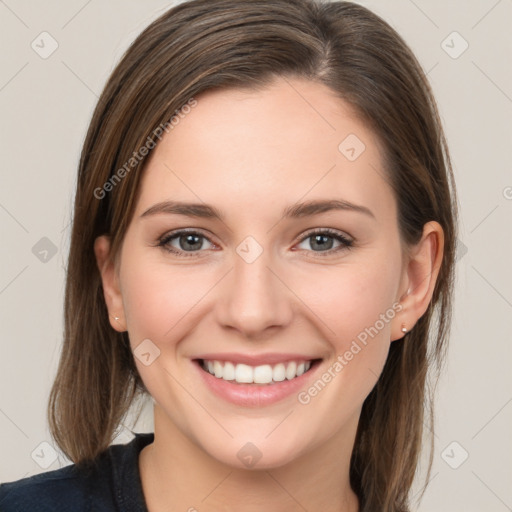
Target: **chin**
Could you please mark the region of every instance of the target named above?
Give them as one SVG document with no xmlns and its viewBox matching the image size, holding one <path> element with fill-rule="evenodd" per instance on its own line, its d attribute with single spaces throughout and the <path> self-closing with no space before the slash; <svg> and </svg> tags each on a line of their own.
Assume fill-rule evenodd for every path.
<svg viewBox="0 0 512 512">
<path fill-rule="evenodd" d="M 253 471 L 276 468 L 284 466 L 295 461 L 303 450 L 297 446 L 284 446 L 280 439 L 276 439 L 275 441 L 263 440 L 246 441 L 232 440 L 219 446 L 218 444 L 203 447 L 214 459 L 226 465 L 236 469 L 242 469 Z"/>
</svg>

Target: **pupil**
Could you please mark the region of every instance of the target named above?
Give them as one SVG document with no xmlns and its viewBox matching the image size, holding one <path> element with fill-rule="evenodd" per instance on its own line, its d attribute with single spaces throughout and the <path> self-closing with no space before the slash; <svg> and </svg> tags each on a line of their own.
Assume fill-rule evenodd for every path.
<svg viewBox="0 0 512 512">
<path fill-rule="evenodd" d="M 314 241 L 311 248 L 315 249 L 315 245 L 317 245 L 317 248 L 324 249 L 328 249 L 332 248 L 332 241 L 333 243 L 332 237 L 331 237 L 324 235 L 314 235 Z M 330 245 L 329 243 L 330 240 Z"/>
<path fill-rule="evenodd" d="M 198 241 L 200 237 L 196 235 L 182 235 L 180 238 L 180 244 L 184 249 L 187 248 L 187 244 L 188 244 L 189 248 L 200 248 L 202 244 Z M 184 244 L 182 243 L 184 240 Z M 196 245 L 196 247 L 193 246 Z"/>
</svg>

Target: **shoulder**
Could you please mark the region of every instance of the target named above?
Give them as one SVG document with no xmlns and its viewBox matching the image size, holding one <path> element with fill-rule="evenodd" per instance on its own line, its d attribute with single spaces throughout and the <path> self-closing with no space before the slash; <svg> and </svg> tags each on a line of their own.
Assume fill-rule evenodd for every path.
<svg viewBox="0 0 512 512">
<path fill-rule="evenodd" d="M 123 509 L 127 499 L 131 500 L 128 509 L 144 512 L 145 508 L 138 468 L 138 455 L 141 449 L 152 441 L 154 434 L 137 434 L 133 440 L 124 445 L 113 445 L 100 455 L 93 465 L 86 467 L 80 467 L 74 464 L 58 469 L 0 485 L 0 511 L 5 512 L 25 512 L 29 511 L 48 512 L 108 512 Z"/>
<path fill-rule="evenodd" d="M 82 506 L 86 502 L 88 485 L 87 478 L 74 464 L 56 470 L 43 473 L 8 483 L 0 484 L 0 510 L 7 512 L 19 512 L 32 510 L 49 511 L 60 510 L 64 511 L 71 510 L 71 503 L 77 512 L 87 509 Z"/>
</svg>

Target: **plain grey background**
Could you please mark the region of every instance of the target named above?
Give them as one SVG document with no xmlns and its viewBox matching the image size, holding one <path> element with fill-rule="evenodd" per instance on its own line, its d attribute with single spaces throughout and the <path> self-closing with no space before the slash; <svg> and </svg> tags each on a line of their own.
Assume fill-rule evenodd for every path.
<svg viewBox="0 0 512 512">
<path fill-rule="evenodd" d="M 1 233 L 0 300 L 1 330 L 0 387 L 0 481 L 8 481 L 59 467 L 69 463 L 53 449 L 46 422 L 46 402 L 56 369 L 62 338 L 62 304 L 70 217 L 78 157 L 92 111 L 106 79 L 131 41 L 154 19 L 174 3 L 162 0 L 95 0 L 45 1 L 0 0 L 1 65 L 0 69 L 1 149 L 0 227 Z M 434 463 L 430 485 L 418 510 L 422 512 L 497 512 L 512 510 L 512 382 L 511 362 L 512 292 L 512 177 L 509 154 L 512 143 L 512 73 L 510 67 L 512 52 L 512 0 L 398 0 L 386 1 L 359 1 L 383 17 L 405 38 L 426 70 L 435 93 L 451 151 L 458 188 L 461 221 L 457 273 L 455 320 L 446 370 L 438 387 Z M 151 429 L 150 401 L 146 413 L 135 429 L 142 431 Z M 129 440 L 129 430 L 121 429 L 117 442 Z M 414 489 L 420 491 L 422 477 Z"/>
</svg>

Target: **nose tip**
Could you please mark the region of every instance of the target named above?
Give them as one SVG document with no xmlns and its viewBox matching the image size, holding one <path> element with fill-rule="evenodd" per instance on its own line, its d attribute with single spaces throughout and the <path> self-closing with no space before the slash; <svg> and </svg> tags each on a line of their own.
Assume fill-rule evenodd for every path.
<svg viewBox="0 0 512 512">
<path fill-rule="evenodd" d="M 227 277 L 218 306 L 217 320 L 225 327 L 234 328 L 248 337 L 254 338 L 270 328 L 283 327 L 290 322 L 292 312 L 286 287 L 282 283 L 276 276 L 267 258 L 263 252 L 257 257 L 249 260 L 241 256 L 235 258 L 233 271 Z M 255 253 L 249 241 L 247 245 L 248 250 L 245 254 L 250 254 L 252 258 Z"/>
</svg>

